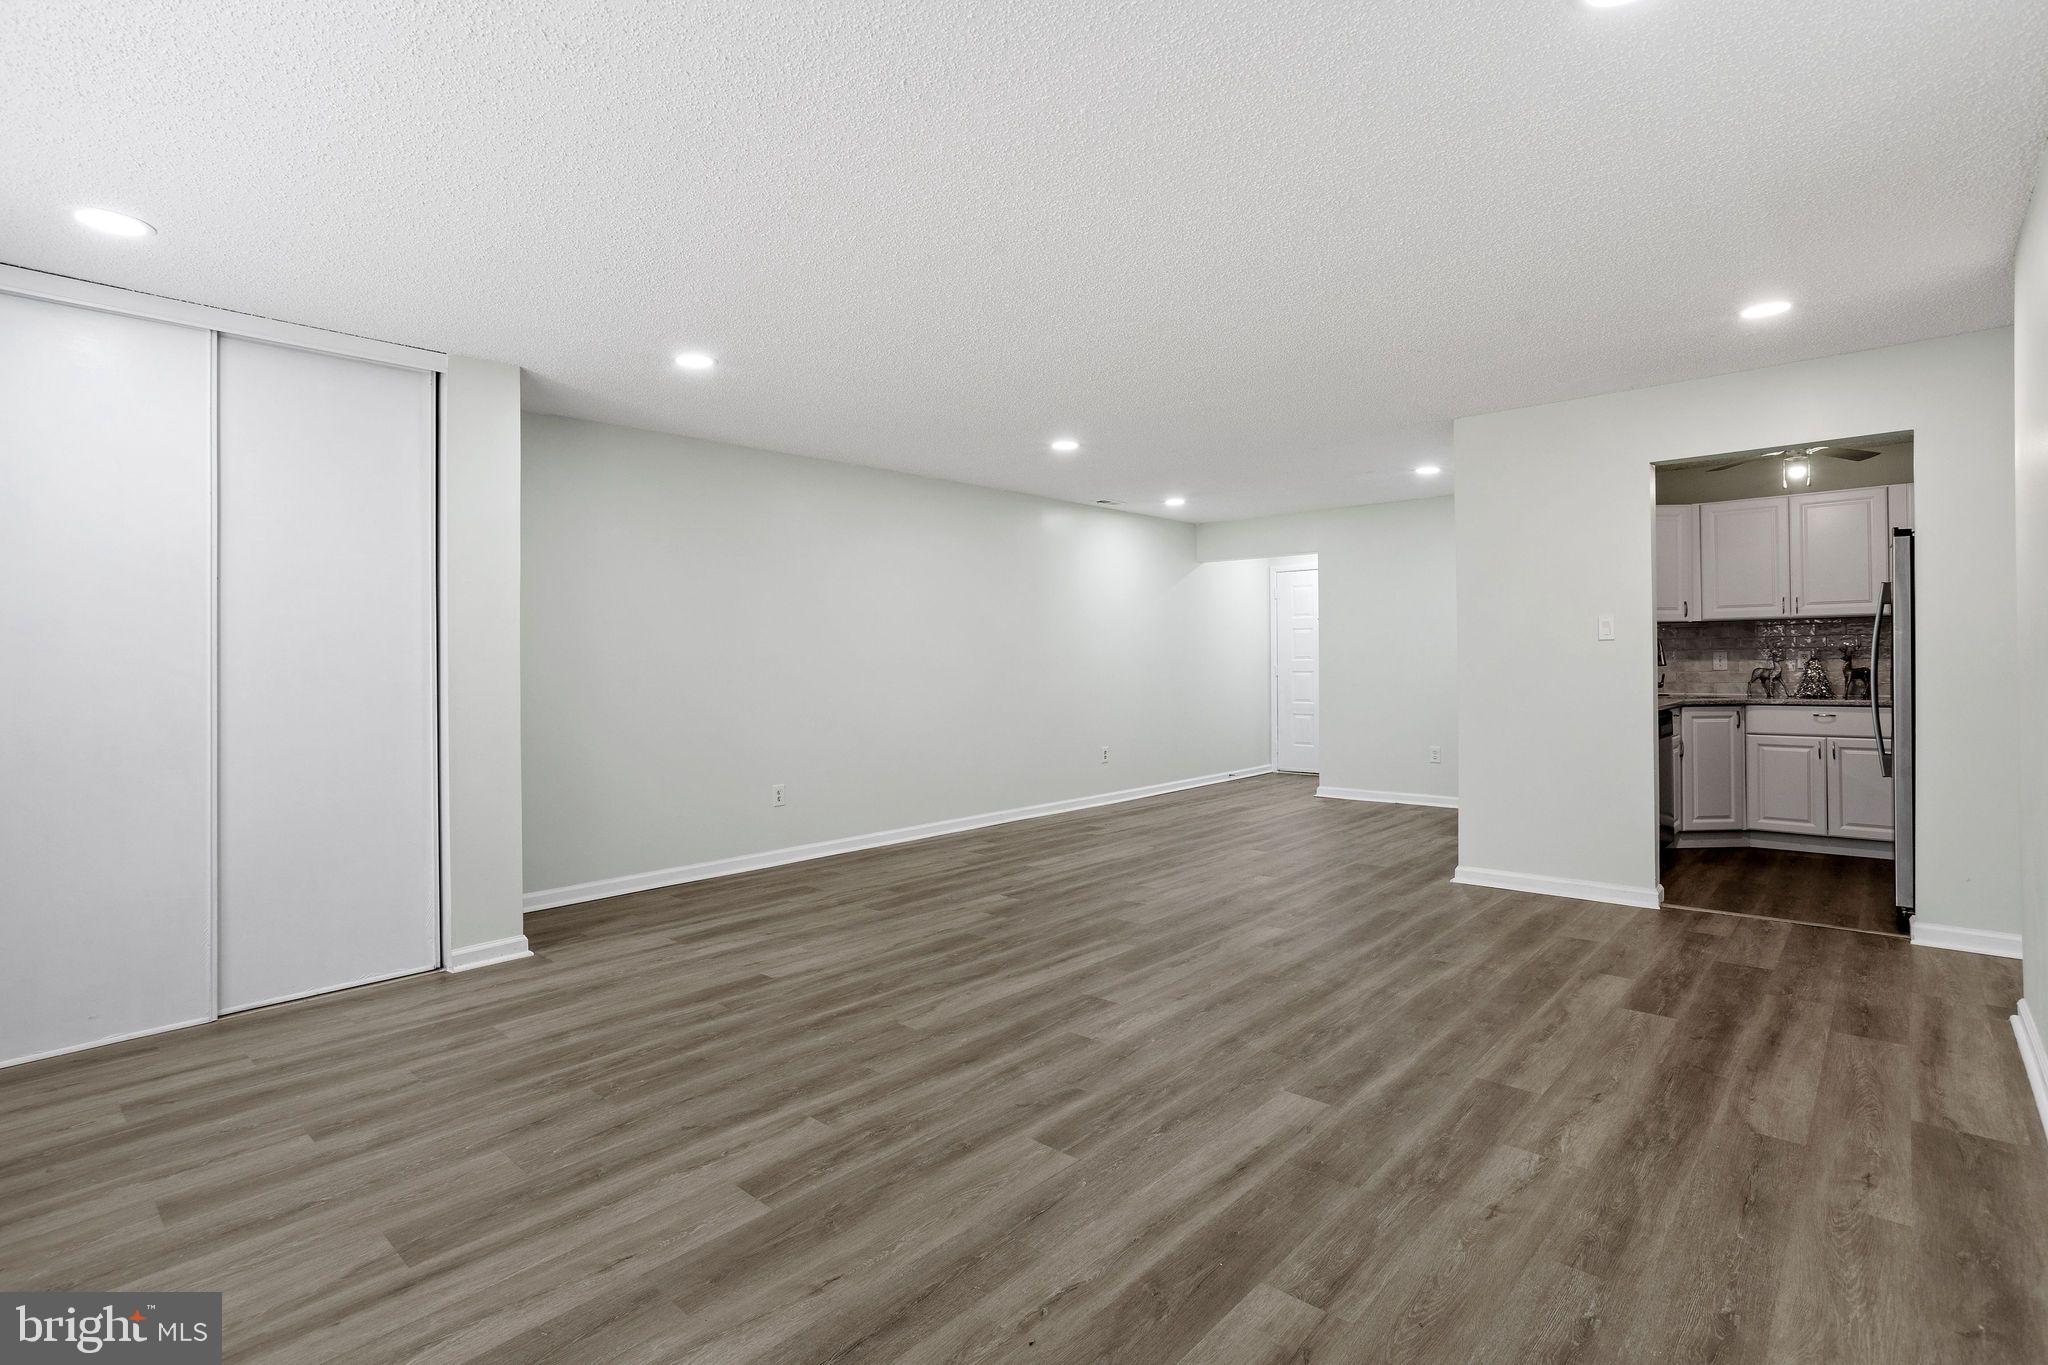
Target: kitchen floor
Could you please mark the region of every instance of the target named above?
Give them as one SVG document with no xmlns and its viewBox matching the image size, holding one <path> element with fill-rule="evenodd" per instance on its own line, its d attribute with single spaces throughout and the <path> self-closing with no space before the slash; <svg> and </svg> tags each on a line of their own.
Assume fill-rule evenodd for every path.
<svg viewBox="0 0 2048 1365">
<path fill-rule="evenodd" d="M 1779 920 L 1897 935 L 1894 905 L 1894 864 L 1887 859 L 1743 848 L 1665 850 L 1663 857 L 1663 895 L 1666 906 L 1722 911 Z"/>
</svg>

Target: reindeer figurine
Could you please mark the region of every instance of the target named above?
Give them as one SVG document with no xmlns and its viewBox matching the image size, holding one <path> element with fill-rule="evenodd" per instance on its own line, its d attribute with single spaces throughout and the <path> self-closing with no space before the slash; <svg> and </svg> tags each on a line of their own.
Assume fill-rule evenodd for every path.
<svg viewBox="0 0 2048 1365">
<path fill-rule="evenodd" d="M 1753 667 L 1749 680 L 1748 687 L 1755 690 L 1757 695 L 1767 700 L 1783 696 L 1783 662 L 1774 659 L 1768 666 Z"/>
<path fill-rule="evenodd" d="M 1843 661 L 1844 681 L 1844 696 L 1850 699 L 1868 699 L 1871 695 L 1872 679 L 1870 667 L 1854 667 L 1854 655 L 1853 642 L 1845 641 L 1841 646 L 1840 650 Z"/>
</svg>

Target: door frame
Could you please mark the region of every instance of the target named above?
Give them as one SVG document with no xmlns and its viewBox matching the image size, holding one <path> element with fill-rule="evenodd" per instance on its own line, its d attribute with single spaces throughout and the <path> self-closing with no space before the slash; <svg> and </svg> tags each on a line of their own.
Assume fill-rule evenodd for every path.
<svg viewBox="0 0 2048 1365">
<path fill-rule="evenodd" d="M 1312 553 L 1268 559 L 1268 619 L 1266 632 L 1269 658 L 1268 678 L 1269 684 L 1268 715 L 1269 765 L 1275 772 L 1293 771 L 1280 766 L 1280 723 L 1278 679 L 1280 671 L 1278 639 L 1278 578 L 1281 573 L 1310 569 L 1320 571 L 1319 554 Z M 1318 753 L 1320 757 L 1320 658 L 1320 581 L 1319 577 L 1317 688 Z"/>
</svg>

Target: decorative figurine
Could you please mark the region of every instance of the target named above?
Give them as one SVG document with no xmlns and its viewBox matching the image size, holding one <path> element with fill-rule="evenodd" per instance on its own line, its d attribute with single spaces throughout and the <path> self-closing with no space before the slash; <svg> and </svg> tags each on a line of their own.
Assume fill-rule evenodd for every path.
<svg viewBox="0 0 2048 1365">
<path fill-rule="evenodd" d="M 1843 661 L 1844 696 L 1849 699 L 1868 699 L 1871 695 L 1871 670 L 1867 667 L 1859 668 L 1854 665 L 1854 647 L 1852 641 L 1844 641 L 1840 648 Z"/>
<path fill-rule="evenodd" d="M 1823 699 L 1833 697 L 1826 668 L 1816 653 L 1809 656 L 1793 695 L 1799 699 Z"/>
<path fill-rule="evenodd" d="M 1783 666 L 1780 661 L 1766 666 L 1757 666 L 1752 669 L 1748 685 L 1749 695 L 1761 699 L 1774 699 L 1783 696 Z"/>
</svg>

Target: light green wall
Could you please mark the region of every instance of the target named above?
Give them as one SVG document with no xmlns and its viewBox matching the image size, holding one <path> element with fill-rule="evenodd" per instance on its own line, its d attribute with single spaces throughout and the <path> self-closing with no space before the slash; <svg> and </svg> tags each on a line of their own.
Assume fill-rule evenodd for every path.
<svg viewBox="0 0 2048 1365">
<path fill-rule="evenodd" d="M 1845 432 L 1914 432 L 1918 650 L 1918 911 L 1926 923 L 2008 933 L 2019 929 L 2019 768 L 2009 709 L 1985 702 L 1990 679 L 2016 678 L 2012 331 L 1996 330 L 1464 419 L 1456 422 L 1461 863 L 1477 870 L 1593 885 L 1608 899 L 1654 900 L 1658 881 L 1656 755 L 1648 702 L 1655 674 L 1651 581 L 1653 464 L 1712 450 L 1751 450 L 1840 439 Z M 1597 621 L 1613 616 L 1616 639 L 1598 640 Z"/>
<path fill-rule="evenodd" d="M 440 389 L 439 509 L 446 832 L 443 873 L 448 909 L 447 944 L 452 964 L 460 962 L 459 950 L 516 939 L 522 932 L 520 865 L 522 844 L 520 722 L 520 370 L 515 366 L 451 356 Z"/>
<path fill-rule="evenodd" d="M 1457 643 L 1455 625 L 1456 552 L 1453 497 L 1440 497 L 1200 525 L 1196 552 L 1207 560 L 1318 554 L 1322 648 L 1320 673 L 1321 785 L 1347 790 L 1455 799 L 1459 791 L 1456 697 Z M 1429 749 L 1440 750 L 1440 762 L 1429 762 Z"/>
<path fill-rule="evenodd" d="M 524 442 L 524 682 L 526 887 L 537 892 L 1263 766 L 1270 761 L 1265 563 L 1200 564 L 1192 525 L 895 473 L 583 421 L 528 414 Z M 785 784 L 787 806 L 771 806 L 775 783 Z"/>
<path fill-rule="evenodd" d="M 2036 698 L 2048 684 L 2048 204 L 2039 185 L 2026 220 L 2016 260 L 2015 305 L 2016 453 L 2016 522 L 2018 557 L 2019 676 L 2023 692 Z M 2048 722 L 2037 705 L 2021 706 L 2021 792 L 2025 973 L 2025 995 L 2037 1024 L 2048 1018 Z M 2044 157 L 2042 175 L 2048 177 L 2048 157 Z"/>
</svg>

